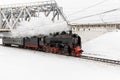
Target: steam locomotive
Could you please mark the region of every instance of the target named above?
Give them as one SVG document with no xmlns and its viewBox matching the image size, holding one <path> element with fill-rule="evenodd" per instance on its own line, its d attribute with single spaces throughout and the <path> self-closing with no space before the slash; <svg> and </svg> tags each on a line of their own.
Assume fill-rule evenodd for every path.
<svg viewBox="0 0 120 80">
<path fill-rule="evenodd" d="M 6 46 L 16 46 L 20 48 L 25 48 L 30 49 L 37 50 L 45 52 L 53 53 L 57 54 L 61 54 L 65 55 L 74 56 L 78 57 L 81 56 L 82 51 L 81 46 L 81 39 L 79 35 L 71 33 L 73 32 L 71 31 L 67 31 L 69 32 L 63 31 L 60 33 L 61 32 L 57 32 L 53 34 L 45 35 L 41 35 L 29 37 L 16 38 L 10 37 L 3 37 L 3 45 Z"/>
</svg>

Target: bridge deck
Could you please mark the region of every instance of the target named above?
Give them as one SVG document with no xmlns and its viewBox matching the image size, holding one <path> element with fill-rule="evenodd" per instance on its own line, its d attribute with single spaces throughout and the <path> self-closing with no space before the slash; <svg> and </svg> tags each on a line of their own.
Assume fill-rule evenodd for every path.
<svg viewBox="0 0 120 80">
<path fill-rule="evenodd" d="M 10 32 L 12 30 L 8 29 L 0 29 L 0 32 Z"/>
<path fill-rule="evenodd" d="M 120 28 L 120 24 L 116 23 L 114 24 L 72 24 L 69 26 L 76 27 L 84 27 L 82 28 L 88 27 L 86 28 L 91 27 L 113 27 Z"/>
</svg>

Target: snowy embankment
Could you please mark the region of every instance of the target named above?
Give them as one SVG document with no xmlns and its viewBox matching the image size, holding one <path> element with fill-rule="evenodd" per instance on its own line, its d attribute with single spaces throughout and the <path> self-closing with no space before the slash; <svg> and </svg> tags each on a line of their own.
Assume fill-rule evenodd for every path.
<svg viewBox="0 0 120 80">
<path fill-rule="evenodd" d="M 119 80 L 120 78 L 119 73 L 120 75 L 120 67 L 116 65 L 116 66 L 109 64 L 98 62 L 86 60 L 83 59 L 70 57 L 66 56 L 58 55 L 36 51 L 31 50 L 14 48 L 8 47 L 0 46 L 0 80 L 82 80 L 80 79 L 87 80 L 112 80 L 116 79 Z"/>
<path fill-rule="evenodd" d="M 82 44 L 84 44 L 84 43 L 94 39 L 102 35 L 103 35 L 109 31 L 105 28 L 102 29 L 102 28 L 97 27 L 97 29 L 95 28 L 90 28 L 90 31 L 87 27 L 86 30 L 82 30 L 82 29 L 79 31 L 73 31 L 78 34 L 79 34 L 82 40 Z"/>
<path fill-rule="evenodd" d="M 120 31 L 116 32 L 110 32 L 103 35 L 95 39 L 90 41 L 83 44 L 83 47 L 84 53 L 88 53 L 83 55 L 89 55 L 98 57 L 107 58 L 111 59 L 120 60 Z"/>
</svg>

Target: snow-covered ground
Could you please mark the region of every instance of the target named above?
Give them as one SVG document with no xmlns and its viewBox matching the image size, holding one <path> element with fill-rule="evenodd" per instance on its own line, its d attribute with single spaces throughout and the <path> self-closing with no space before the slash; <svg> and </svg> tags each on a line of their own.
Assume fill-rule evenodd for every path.
<svg viewBox="0 0 120 80">
<path fill-rule="evenodd" d="M 87 53 L 87 55 L 91 55 L 96 56 L 107 58 L 113 59 L 120 60 L 120 31 L 116 32 L 109 32 L 97 38 L 83 44 L 83 47 L 84 53 Z"/>
<path fill-rule="evenodd" d="M 14 48 L 0 46 L 0 80 L 82 80 L 80 79 L 87 80 L 115 80 L 113 79 L 119 80 L 120 78 L 119 73 L 120 75 L 120 66 L 116 65 L 114 65 L 98 62 L 86 60 L 78 58 L 70 57 L 59 55 L 58 55 L 36 51 L 22 49 Z"/>
</svg>

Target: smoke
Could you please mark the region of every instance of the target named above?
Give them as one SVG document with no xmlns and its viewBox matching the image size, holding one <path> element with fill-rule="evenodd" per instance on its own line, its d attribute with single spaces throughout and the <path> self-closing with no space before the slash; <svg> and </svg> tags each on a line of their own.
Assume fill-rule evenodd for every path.
<svg viewBox="0 0 120 80">
<path fill-rule="evenodd" d="M 65 22 L 61 22 L 63 23 L 59 22 L 53 23 L 50 19 L 45 17 L 43 18 L 39 17 L 41 18 L 33 18 L 28 22 L 29 21 L 25 21 L 21 22 L 19 26 L 17 26 L 17 28 L 11 31 L 12 38 L 13 37 L 28 37 L 41 34 L 45 34 L 46 35 L 50 33 L 58 32 L 66 30 L 69 30 L 69 28 Z"/>
</svg>

